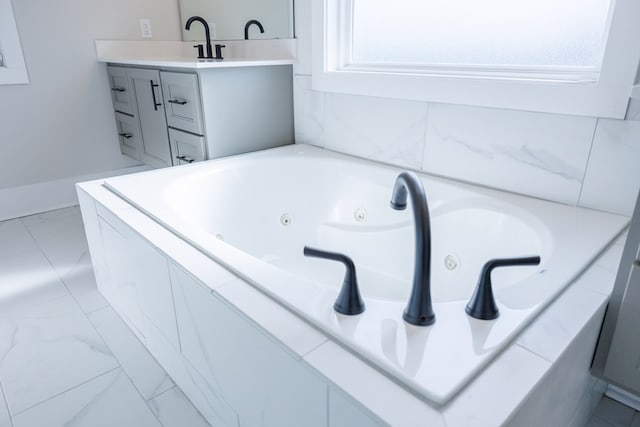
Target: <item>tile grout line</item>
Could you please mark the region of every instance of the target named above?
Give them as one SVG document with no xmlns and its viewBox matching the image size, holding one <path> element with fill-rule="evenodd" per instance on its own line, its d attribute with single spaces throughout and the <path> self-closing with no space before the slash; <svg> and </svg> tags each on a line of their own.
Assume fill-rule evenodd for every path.
<svg viewBox="0 0 640 427">
<path fill-rule="evenodd" d="M 11 414 L 12 418 L 16 416 L 20 415 L 30 410 L 64 394 L 68 392 L 86 384 L 96 379 L 106 375 L 114 371 L 122 368 L 119 365 L 97 375 L 69 388 L 54 395 L 46 399 L 36 403 L 14 414 Z"/>
<path fill-rule="evenodd" d="M 580 189 L 576 203 L 576 206 L 581 206 L 581 202 L 584 189 L 585 179 L 586 179 L 595 143 L 597 130 L 598 128 L 600 119 L 598 117 L 595 123 L 588 154 L 587 159 L 585 163 L 585 166 L 580 185 Z"/>
<path fill-rule="evenodd" d="M 162 427 L 161 422 L 148 403 L 158 395 L 154 396 L 148 400 L 144 398 L 135 383 L 130 376 L 122 366 L 121 362 L 106 342 L 89 317 L 89 313 L 86 313 L 75 297 L 70 291 L 67 285 L 35 237 L 28 226 L 20 219 L 26 230 L 36 244 L 38 248 L 54 271 L 58 278 L 74 301 L 91 327 L 109 351 L 116 362 L 117 366 L 110 370 L 90 379 L 57 394 L 41 402 L 35 404 L 14 415 L 18 415 L 24 412 L 80 386 L 101 376 L 118 369 L 125 375 L 150 412 Z M 103 307 L 91 312 L 95 312 L 101 309 L 105 309 L 108 307 Z M 174 382 L 174 386 L 165 391 L 165 392 L 176 386 Z M 169 375 L 162 368 L 166 375 Z"/>
<path fill-rule="evenodd" d="M 6 411 L 8 416 L 9 416 L 9 421 L 12 427 L 14 426 L 13 417 L 9 409 L 9 407 L 5 390 L 4 385 L 1 379 L 0 380 L 0 391 L 2 394 L 3 398 L 2 400 L 5 406 Z"/>
</svg>

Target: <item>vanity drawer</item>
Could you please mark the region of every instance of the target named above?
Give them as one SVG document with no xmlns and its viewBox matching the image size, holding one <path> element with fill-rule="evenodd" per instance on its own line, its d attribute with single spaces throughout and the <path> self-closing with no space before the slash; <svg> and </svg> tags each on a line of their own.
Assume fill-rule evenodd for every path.
<svg viewBox="0 0 640 427">
<path fill-rule="evenodd" d="M 166 117 L 168 126 L 204 136 L 204 127 L 202 117 L 200 95 L 197 75 L 195 74 L 168 72 L 161 72 L 161 78 L 164 96 L 166 101 L 165 104 Z"/>
<path fill-rule="evenodd" d="M 134 110 L 128 81 L 126 68 L 120 67 L 108 66 L 107 69 L 108 76 L 111 95 L 114 108 L 116 111 L 132 115 L 134 114 Z"/>
<path fill-rule="evenodd" d="M 137 160 L 141 160 L 139 137 L 139 130 L 136 119 L 131 116 L 117 112 L 115 114 L 117 130 L 120 148 L 122 153 Z"/>
<path fill-rule="evenodd" d="M 173 165 L 179 165 L 206 160 L 205 137 L 191 134 L 173 129 L 169 129 L 169 136 L 171 148 Z"/>
</svg>

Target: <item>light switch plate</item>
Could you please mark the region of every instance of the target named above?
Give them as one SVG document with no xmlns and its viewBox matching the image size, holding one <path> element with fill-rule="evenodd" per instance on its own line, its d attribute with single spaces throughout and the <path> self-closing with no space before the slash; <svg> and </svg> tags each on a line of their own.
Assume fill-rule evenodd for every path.
<svg viewBox="0 0 640 427">
<path fill-rule="evenodd" d="M 141 34 L 143 38 L 152 38 L 152 34 L 151 23 L 150 19 L 146 18 L 142 18 L 139 20 L 140 24 Z"/>
</svg>

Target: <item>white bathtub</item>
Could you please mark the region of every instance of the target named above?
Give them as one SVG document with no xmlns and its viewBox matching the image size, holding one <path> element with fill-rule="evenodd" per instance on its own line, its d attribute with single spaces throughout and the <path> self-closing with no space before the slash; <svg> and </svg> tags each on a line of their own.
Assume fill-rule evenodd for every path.
<svg viewBox="0 0 640 427">
<path fill-rule="evenodd" d="M 412 210 L 394 211 L 388 206 L 394 182 L 400 170 L 307 146 L 296 145 L 225 159 L 109 179 L 106 186 L 221 264 L 336 339 L 364 359 L 434 403 L 444 404 L 493 358 L 609 244 L 627 224 L 627 218 L 519 196 L 421 175 L 429 202 L 432 229 L 431 282 L 436 324 L 419 328 L 401 320 L 413 280 L 414 244 Z M 501 317 L 490 322 L 468 317 L 464 309 L 473 292 L 482 266 L 488 259 L 538 255 L 543 259 L 539 266 L 496 269 L 492 277 Z M 348 254 L 354 261 L 366 310 L 359 316 L 345 316 L 335 313 L 332 308 L 344 275 L 343 265 L 302 255 L 304 245 Z"/>
</svg>

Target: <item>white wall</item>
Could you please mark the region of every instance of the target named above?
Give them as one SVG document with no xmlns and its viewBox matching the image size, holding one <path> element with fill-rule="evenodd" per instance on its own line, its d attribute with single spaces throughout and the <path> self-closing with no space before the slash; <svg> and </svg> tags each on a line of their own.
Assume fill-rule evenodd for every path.
<svg viewBox="0 0 640 427">
<path fill-rule="evenodd" d="M 11 191 L 28 185 L 59 180 L 127 167 L 136 164 L 120 154 L 104 64 L 96 63 L 93 39 L 140 39 L 139 17 L 151 18 L 154 40 L 181 40 L 177 0 L 113 0 L 109 1 L 89 0 L 13 0 L 14 10 L 30 80 L 28 85 L 0 86 L 0 149 L 3 159 L 0 169 L 0 201 L 4 190 Z"/>
<path fill-rule="evenodd" d="M 295 69 L 294 103 L 295 107 L 296 141 L 315 145 L 408 168 L 569 204 L 630 215 L 640 188 L 640 100 L 633 100 L 626 120 L 615 120 L 421 102 L 338 94 L 311 90 L 311 0 L 296 0 L 296 32 L 298 39 L 298 64 Z"/>
</svg>

